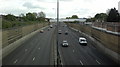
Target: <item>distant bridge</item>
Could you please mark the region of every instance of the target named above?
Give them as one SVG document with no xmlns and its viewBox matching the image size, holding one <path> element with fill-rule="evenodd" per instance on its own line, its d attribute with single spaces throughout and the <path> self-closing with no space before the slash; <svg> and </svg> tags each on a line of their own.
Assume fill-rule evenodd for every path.
<svg viewBox="0 0 120 67">
<path fill-rule="evenodd" d="M 78 19 L 60 19 L 59 22 L 71 22 L 75 21 L 84 22 L 86 21 L 86 19 L 80 18 Z M 57 22 L 57 19 L 51 19 L 50 22 Z"/>
</svg>

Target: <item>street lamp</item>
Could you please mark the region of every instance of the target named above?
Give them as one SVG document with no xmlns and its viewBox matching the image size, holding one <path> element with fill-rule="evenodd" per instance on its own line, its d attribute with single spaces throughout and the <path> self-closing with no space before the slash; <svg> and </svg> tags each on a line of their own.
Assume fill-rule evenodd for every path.
<svg viewBox="0 0 120 67">
<path fill-rule="evenodd" d="M 57 66 L 59 63 L 59 57 L 58 44 L 59 44 L 58 41 L 58 29 L 59 17 L 59 0 L 57 0 Z"/>
</svg>

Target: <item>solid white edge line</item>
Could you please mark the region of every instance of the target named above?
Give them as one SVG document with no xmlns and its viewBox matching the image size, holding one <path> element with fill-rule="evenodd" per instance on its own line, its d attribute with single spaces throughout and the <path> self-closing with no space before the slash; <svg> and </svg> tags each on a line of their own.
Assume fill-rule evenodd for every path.
<svg viewBox="0 0 120 67">
<path fill-rule="evenodd" d="M 63 66 L 63 63 L 60 64 Z"/>
</svg>

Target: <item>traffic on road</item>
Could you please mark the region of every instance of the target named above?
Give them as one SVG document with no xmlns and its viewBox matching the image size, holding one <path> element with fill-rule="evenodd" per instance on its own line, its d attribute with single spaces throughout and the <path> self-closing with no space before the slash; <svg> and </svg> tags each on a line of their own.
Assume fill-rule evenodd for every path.
<svg viewBox="0 0 120 67">
<path fill-rule="evenodd" d="M 52 46 L 58 46 L 57 51 L 58 49 L 59 56 L 60 54 L 61 65 L 115 65 L 116 63 L 101 52 L 96 48 L 90 39 L 72 29 L 63 22 L 62 21 L 60 25 L 56 25 L 56 23 L 53 24 L 49 26 L 44 29 L 41 29 L 40 32 L 35 35 L 16 49 L 11 53 L 3 59 L 3 65 L 50 65 L 51 61 L 53 61 L 54 60 L 50 60 L 56 58 L 51 54 L 54 54 Z M 53 44 L 53 42 L 51 42 L 55 40 L 58 40 L 58 44 Z M 55 38 L 54 38 L 53 35 L 59 36 Z M 54 34 L 55 30 L 59 30 L 56 33 L 55 32 Z"/>
</svg>

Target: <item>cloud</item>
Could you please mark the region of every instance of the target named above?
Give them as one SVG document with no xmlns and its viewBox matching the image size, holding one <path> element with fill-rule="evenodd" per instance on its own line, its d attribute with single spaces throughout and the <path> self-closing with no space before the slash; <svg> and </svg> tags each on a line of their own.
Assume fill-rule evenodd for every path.
<svg viewBox="0 0 120 67">
<path fill-rule="evenodd" d="M 68 17 L 74 15 L 74 14 L 79 16 L 80 17 L 85 17 L 92 16 L 92 17 L 97 13 L 105 12 L 103 13 L 105 13 L 107 9 L 114 8 L 114 6 L 117 10 L 118 8 L 118 4 L 119 0 L 58 0 L 60 1 L 59 8 L 60 6 L 59 10 L 60 14 L 59 13 L 60 17 L 64 18 L 62 17 Z M 41 12 L 41 11 L 45 12 L 47 17 L 56 17 L 57 13 L 56 15 L 57 11 L 57 3 L 56 5 L 57 0 L 0 0 L 0 14 L 7 14 L 11 13 L 17 15 L 21 14 L 19 13 L 24 13 L 24 14 L 28 12 Z"/>
<path fill-rule="evenodd" d="M 43 9 L 45 8 L 38 6 L 40 5 L 34 5 L 30 2 L 27 2 L 23 4 L 23 6 L 28 8 L 29 9 L 33 9 L 38 8 Z"/>
<path fill-rule="evenodd" d="M 6 9 L 2 9 L 1 8 L 0 13 L 5 14 L 13 14 L 17 16 L 21 14 L 21 13 L 25 13 L 29 11 L 25 9 L 15 8 L 8 8 Z"/>
<path fill-rule="evenodd" d="M 69 2 L 74 0 L 58 0 L 61 1 L 68 1 Z"/>
<path fill-rule="evenodd" d="M 53 3 L 54 1 L 54 3 L 58 1 L 56 0 L 36 0 L 39 2 L 47 2 L 51 3 L 49 2 Z M 70 2 L 75 0 L 58 0 L 64 2 Z"/>
</svg>

